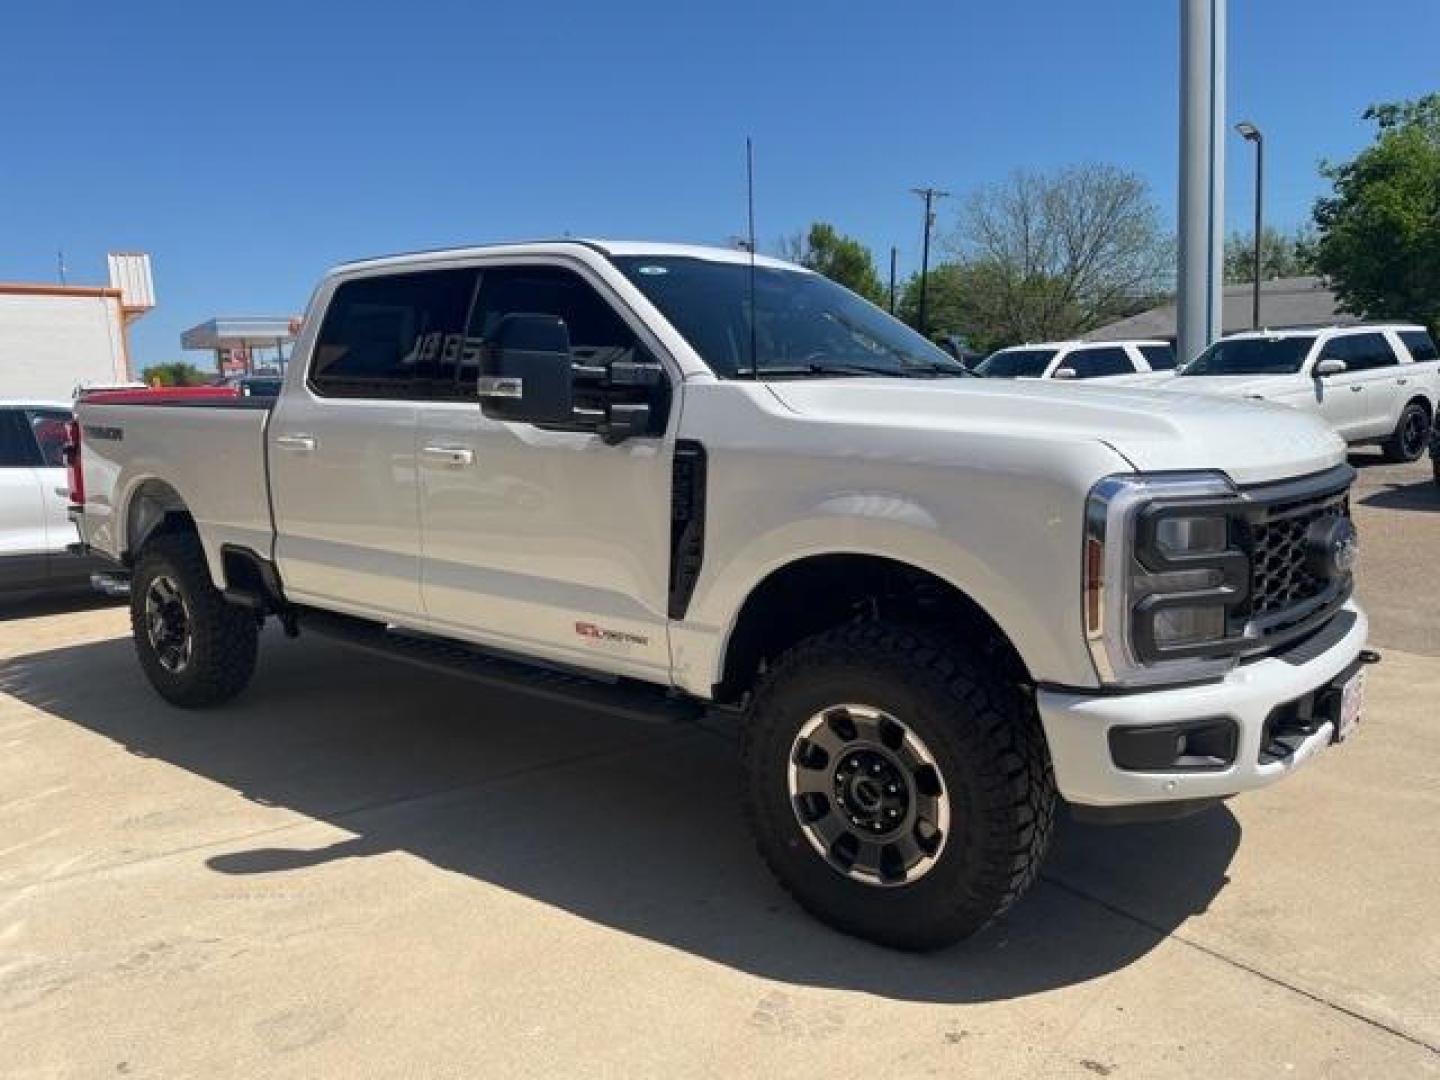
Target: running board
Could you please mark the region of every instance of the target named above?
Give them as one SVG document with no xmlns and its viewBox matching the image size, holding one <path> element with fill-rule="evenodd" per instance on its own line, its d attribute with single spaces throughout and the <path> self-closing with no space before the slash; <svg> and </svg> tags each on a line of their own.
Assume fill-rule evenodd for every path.
<svg viewBox="0 0 1440 1080">
<path fill-rule="evenodd" d="M 399 629 L 391 629 L 379 623 L 316 609 L 297 609 L 299 627 L 369 653 L 393 658 L 427 670 L 463 677 L 487 686 L 629 719 L 676 721 L 693 721 L 703 717 L 706 708 L 702 702 L 647 683 L 621 678 L 611 680 L 508 658 L 453 642 Z"/>
</svg>

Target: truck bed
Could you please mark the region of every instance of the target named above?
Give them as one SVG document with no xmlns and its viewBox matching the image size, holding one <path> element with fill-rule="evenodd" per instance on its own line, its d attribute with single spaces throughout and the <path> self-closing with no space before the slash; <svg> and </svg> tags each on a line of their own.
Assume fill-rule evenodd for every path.
<svg viewBox="0 0 1440 1080">
<path fill-rule="evenodd" d="M 121 534 L 120 521 L 130 533 L 145 525 L 145 515 L 126 512 L 136 499 L 177 500 L 194 516 L 213 568 L 219 566 L 221 547 L 234 543 L 268 555 L 274 542 L 266 470 L 265 432 L 274 398 L 197 396 L 172 398 L 157 393 L 154 397 L 116 401 L 101 395 L 77 403 L 85 497 L 82 525 L 85 542 L 101 554 L 117 561 L 129 556 L 134 537 Z"/>
</svg>

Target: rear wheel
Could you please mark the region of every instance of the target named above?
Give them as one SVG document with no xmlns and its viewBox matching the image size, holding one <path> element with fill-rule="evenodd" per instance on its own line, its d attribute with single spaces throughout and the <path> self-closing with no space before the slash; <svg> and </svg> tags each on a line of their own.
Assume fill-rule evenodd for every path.
<svg viewBox="0 0 1440 1080">
<path fill-rule="evenodd" d="M 228 603 L 214 586 L 198 539 L 192 534 L 171 533 L 156 538 L 145 546 L 131 580 L 131 618 L 133 639 L 142 668 L 157 692 L 169 702 L 183 707 L 203 707 L 227 701 L 244 689 L 254 671 L 259 631 L 253 613 Z"/>
<path fill-rule="evenodd" d="M 802 906 L 837 929 L 883 944 L 908 949 L 934 949 L 975 933 L 1008 907 L 1034 880 L 1051 835 L 1055 792 L 1048 754 L 1033 709 L 1018 688 L 968 660 L 964 643 L 925 631 L 876 622 L 843 627 L 804 641 L 780 659 L 758 688 L 747 716 L 743 748 L 744 802 L 763 859 Z"/>
<path fill-rule="evenodd" d="M 1422 402 L 1416 400 L 1408 403 L 1402 413 L 1393 434 L 1382 444 L 1386 460 L 1397 463 L 1407 463 L 1417 461 L 1425 451 L 1431 432 L 1431 419 L 1429 411 Z"/>
</svg>

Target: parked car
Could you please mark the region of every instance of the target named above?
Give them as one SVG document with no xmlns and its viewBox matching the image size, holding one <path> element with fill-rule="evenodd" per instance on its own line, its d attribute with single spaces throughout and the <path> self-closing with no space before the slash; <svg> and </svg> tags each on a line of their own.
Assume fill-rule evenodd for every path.
<svg viewBox="0 0 1440 1080">
<path fill-rule="evenodd" d="M 1440 424 L 1432 424 L 1430 447 L 1430 454 L 1435 484 L 1440 487 Z"/>
<path fill-rule="evenodd" d="M 1103 379 L 1170 371 L 1176 367 L 1174 349 L 1168 342 L 1156 340 L 1100 342 L 1065 341 L 1009 347 L 993 353 L 974 369 L 976 374 L 989 378 L 1056 379 Z"/>
<path fill-rule="evenodd" d="M 1254 331 L 1231 335 L 1214 343 L 1172 379 L 1155 385 L 1171 391 L 1217 393 L 1276 402 L 1319 415 L 1351 445 L 1381 444 L 1389 461 L 1414 462 L 1424 453 L 1440 399 L 1440 358 L 1426 328 L 1415 324 L 1389 323 Z"/>
<path fill-rule="evenodd" d="M 70 403 L 45 401 L 0 401 L 0 593 L 83 585 L 100 562 L 70 550 L 80 540 L 74 524 L 68 517 L 69 496 L 63 454 L 71 412 Z"/>
<path fill-rule="evenodd" d="M 805 908 L 845 931 L 901 948 L 935 947 L 979 930 L 1036 879 L 1059 796 L 1097 820 L 1175 816 L 1281 779 L 1352 730 L 1361 706 L 1367 620 L 1351 598 L 1355 544 L 1344 443 L 1316 419 L 1288 409 L 1138 392 L 972 378 L 927 340 L 821 275 L 776 260 L 688 246 L 564 241 L 406 255 L 342 265 L 318 286 L 279 397 L 161 403 L 82 401 L 72 480 L 84 539 L 129 581 L 137 659 L 157 693 L 181 707 L 218 705 L 251 680 L 263 619 L 478 680 L 622 715 L 726 710 L 739 724 L 743 807 L 765 861 Z"/>
</svg>

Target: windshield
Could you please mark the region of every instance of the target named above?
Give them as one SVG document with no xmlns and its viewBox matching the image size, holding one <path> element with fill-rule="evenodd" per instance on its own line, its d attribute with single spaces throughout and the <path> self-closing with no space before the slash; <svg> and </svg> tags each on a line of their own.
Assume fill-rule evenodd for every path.
<svg viewBox="0 0 1440 1080">
<path fill-rule="evenodd" d="M 725 263 L 684 256 L 614 256 L 612 261 L 655 305 L 718 376 L 729 378 L 758 376 L 779 378 L 818 375 L 895 375 L 906 376 L 967 375 L 963 368 L 937 346 L 844 288 L 819 274 L 761 266 L 754 269 L 755 324 L 752 338 L 750 314 L 751 267 L 744 263 Z"/>
<path fill-rule="evenodd" d="M 1302 336 L 1228 339 L 1217 341 L 1179 372 L 1180 376 L 1218 376 L 1292 374 L 1299 372 L 1314 339 Z"/>
<path fill-rule="evenodd" d="M 976 374 L 986 377 L 998 378 L 1041 377 L 1057 353 L 1057 349 L 1012 349 L 997 352 L 991 355 L 975 369 Z"/>
</svg>

